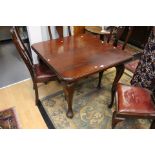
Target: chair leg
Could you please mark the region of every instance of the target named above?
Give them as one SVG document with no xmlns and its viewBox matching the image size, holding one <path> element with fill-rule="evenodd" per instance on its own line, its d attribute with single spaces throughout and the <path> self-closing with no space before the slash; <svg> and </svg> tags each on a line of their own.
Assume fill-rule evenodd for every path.
<svg viewBox="0 0 155 155">
<path fill-rule="evenodd" d="M 35 89 L 35 86 L 33 82 L 33 89 Z"/>
<path fill-rule="evenodd" d="M 151 124 L 150 129 L 155 129 L 155 120 L 153 120 Z"/>
<path fill-rule="evenodd" d="M 112 121 L 112 128 L 113 130 L 117 123 L 118 123 L 125 120 L 125 118 L 123 118 L 116 116 L 116 111 L 113 112 Z"/>
<path fill-rule="evenodd" d="M 100 72 L 99 73 L 99 79 L 97 87 L 99 89 L 101 89 L 101 82 L 103 74 L 103 71 L 102 71 Z"/>
<path fill-rule="evenodd" d="M 38 90 L 37 83 L 34 83 L 35 96 L 35 103 L 37 106 L 40 101 L 39 100 Z"/>
<path fill-rule="evenodd" d="M 45 85 L 49 84 L 47 83 L 49 82 L 44 82 Z"/>
</svg>

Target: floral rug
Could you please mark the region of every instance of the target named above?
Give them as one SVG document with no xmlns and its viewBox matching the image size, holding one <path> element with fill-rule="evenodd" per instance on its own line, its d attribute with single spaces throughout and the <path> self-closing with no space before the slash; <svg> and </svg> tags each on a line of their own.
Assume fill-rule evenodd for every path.
<svg viewBox="0 0 155 155">
<path fill-rule="evenodd" d="M 16 129 L 20 128 L 20 127 L 17 117 L 16 113 L 15 108 L 11 108 L 1 111 L 0 112 L 0 129 Z"/>
<path fill-rule="evenodd" d="M 54 93 L 49 96 L 48 96 L 41 100 L 41 102 L 42 110 L 40 110 L 47 125 L 50 123 L 52 124 L 54 128 L 63 129 L 98 129 L 111 129 L 112 114 L 115 108 L 115 106 L 111 109 L 108 108 L 108 104 L 110 103 L 111 96 L 111 92 L 110 94 L 112 84 L 115 74 L 115 69 L 111 70 L 105 71 L 102 79 L 102 87 L 103 88 L 99 89 L 96 88 L 98 80 L 98 74 L 91 76 L 80 81 L 76 84 L 73 100 L 73 104 L 74 118 L 70 119 L 66 117 L 67 106 L 66 99 L 65 101 L 63 90 Z M 121 122 L 117 124 L 116 128 L 130 129 L 133 128 L 149 128 L 151 123 L 147 120 L 139 119 L 128 119 L 125 121 Z M 129 84 L 131 77 L 124 73 L 120 81 L 122 83 Z M 51 126 L 48 128 L 52 128 Z"/>
</svg>

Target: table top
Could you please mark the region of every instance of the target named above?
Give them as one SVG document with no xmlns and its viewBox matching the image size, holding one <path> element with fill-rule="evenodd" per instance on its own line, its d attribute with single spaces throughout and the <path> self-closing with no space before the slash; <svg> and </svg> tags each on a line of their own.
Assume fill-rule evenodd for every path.
<svg viewBox="0 0 155 155">
<path fill-rule="evenodd" d="M 68 82 L 72 82 L 83 77 L 93 74 L 111 67 L 113 67 L 128 60 L 132 58 L 132 54 L 125 50 L 124 51 L 118 48 L 115 48 L 111 45 L 106 43 L 102 44 L 100 40 L 94 36 L 92 35 L 85 34 L 83 35 L 66 37 L 61 39 L 51 40 L 38 43 L 32 45 L 32 49 L 36 52 L 45 63 L 54 70 L 59 78 Z"/>
<path fill-rule="evenodd" d="M 90 32 L 92 33 L 99 34 L 110 34 L 110 30 L 102 30 L 102 27 L 100 26 L 85 26 L 85 29 Z"/>
</svg>

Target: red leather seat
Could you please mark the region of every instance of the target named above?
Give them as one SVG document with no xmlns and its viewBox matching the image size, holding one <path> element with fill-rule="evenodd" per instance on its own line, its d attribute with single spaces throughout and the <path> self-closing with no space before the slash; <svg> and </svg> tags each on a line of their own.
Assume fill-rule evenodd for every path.
<svg viewBox="0 0 155 155">
<path fill-rule="evenodd" d="M 54 72 L 45 65 L 41 64 L 42 65 L 38 64 L 35 64 L 34 67 L 34 71 L 36 75 L 35 77 L 38 83 L 41 82 L 42 84 L 43 81 L 47 82 L 45 81 L 50 81 L 52 78 L 52 81 L 55 77 L 56 79 L 56 76 Z"/>
<path fill-rule="evenodd" d="M 152 92 L 144 88 L 139 87 L 129 86 L 120 84 L 119 83 L 117 87 L 118 97 L 118 102 L 117 107 L 118 113 L 124 114 L 128 113 L 129 116 L 130 112 L 132 116 L 134 112 L 136 116 L 137 115 L 140 116 L 140 115 L 145 116 L 155 116 L 155 106 L 152 100 L 151 96 Z"/>
<path fill-rule="evenodd" d="M 138 65 L 139 61 L 140 60 L 134 60 L 136 61 L 132 61 L 126 64 L 125 63 L 125 68 L 133 73 L 134 73 Z"/>
<path fill-rule="evenodd" d="M 130 86 L 124 85 L 119 83 L 117 86 L 117 100 L 116 107 L 117 105 L 116 111 L 113 112 L 112 123 L 112 128 L 114 128 L 117 123 L 131 117 L 134 118 L 151 119 L 153 120 L 151 124 L 150 128 L 155 128 L 155 106 L 154 101 L 152 98 L 152 92 L 147 89 L 140 87 Z"/>
</svg>

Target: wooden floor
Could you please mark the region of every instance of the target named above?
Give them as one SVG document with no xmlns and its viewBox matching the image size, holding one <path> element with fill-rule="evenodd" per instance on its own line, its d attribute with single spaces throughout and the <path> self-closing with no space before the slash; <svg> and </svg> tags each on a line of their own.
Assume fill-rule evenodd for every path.
<svg viewBox="0 0 155 155">
<path fill-rule="evenodd" d="M 36 105 L 35 107 L 34 96 L 34 91 L 32 87 L 32 81 L 30 80 L 26 80 L 26 81 L 16 84 L 6 88 L 0 89 L 0 110 L 3 110 L 11 107 L 15 107 L 17 114 L 19 118 L 19 121 L 21 125 L 21 129 L 22 128 L 28 129 L 33 128 L 35 129 L 42 128 L 46 129 L 47 127 L 37 107 Z M 59 83 L 55 82 L 50 82 L 50 83 L 46 85 L 42 84 L 39 85 L 39 97 L 42 98 L 58 90 L 62 89 L 62 88 Z"/>
</svg>

